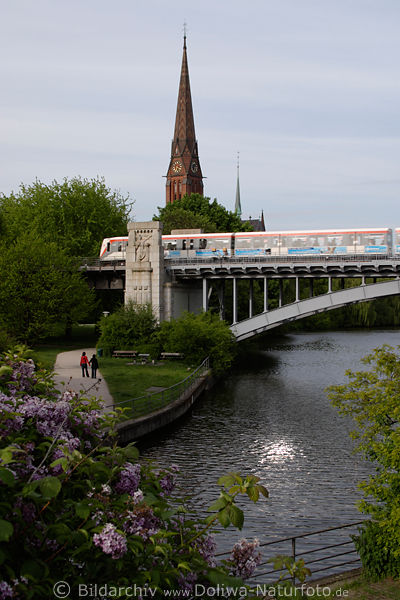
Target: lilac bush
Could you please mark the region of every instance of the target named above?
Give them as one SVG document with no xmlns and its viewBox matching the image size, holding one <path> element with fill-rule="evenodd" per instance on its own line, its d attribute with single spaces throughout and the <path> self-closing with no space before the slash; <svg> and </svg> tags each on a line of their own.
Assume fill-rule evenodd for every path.
<svg viewBox="0 0 400 600">
<path fill-rule="evenodd" d="M 0 484 L 2 501 L 0 505 L 0 599 L 53 598 L 53 585 L 59 581 L 69 582 L 72 597 L 76 596 L 79 583 L 116 585 L 130 583 L 158 590 L 188 590 L 196 583 L 240 585 L 250 569 L 251 555 L 245 562 L 248 570 L 226 564 L 217 565 L 215 555 L 216 545 L 210 529 L 217 521 L 225 527 L 231 524 L 241 529 L 244 513 L 235 505 L 235 497 L 242 492 L 255 501 L 266 491 L 253 476 L 242 479 L 238 474 L 231 474 L 220 479 L 221 495 L 212 508 L 213 513 L 207 520 L 187 518 L 184 503 L 174 496 L 177 467 L 158 469 L 140 458 L 134 445 L 118 446 L 116 428 L 120 413 L 103 413 L 100 403 L 94 398 L 82 398 L 70 390 L 57 391 L 49 374 L 35 368 L 34 362 L 25 360 L 25 350 L 0 357 Z M 253 552 L 253 563 L 258 560 Z"/>
</svg>

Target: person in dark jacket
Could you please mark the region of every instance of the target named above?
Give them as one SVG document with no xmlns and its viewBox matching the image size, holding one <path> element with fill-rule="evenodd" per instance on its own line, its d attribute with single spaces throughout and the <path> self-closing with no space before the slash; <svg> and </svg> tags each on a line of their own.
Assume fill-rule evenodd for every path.
<svg viewBox="0 0 400 600">
<path fill-rule="evenodd" d="M 98 370 L 98 362 L 97 358 L 95 354 L 94 353 L 91 359 L 90 359 L 89 363 L 91 367 L 92 374 L 91 375 L 92 378 L 96 378 L 97 368 Z"/>
<path fill-rule="evenodd" d="M 82 377 L 85 377 L 85 374 L 88 378 L 89 377 L 88 368 L 89 361 L 87 357 L 86 352 L 82 352 L 82 354 L 80 360 L 80 364 L 82 371 Z"/>
</svg>

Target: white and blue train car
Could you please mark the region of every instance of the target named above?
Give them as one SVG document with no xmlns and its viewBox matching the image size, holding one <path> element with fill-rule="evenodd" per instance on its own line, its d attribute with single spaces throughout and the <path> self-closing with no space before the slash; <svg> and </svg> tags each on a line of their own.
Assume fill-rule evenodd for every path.
<svg viewBox="0 0 400 600">
<path fill-rule="evenodd" d="M 256 256 L 269 255 L 273 256 L 320 255 L 355 255 L 372 254 L 387 255 L 391 253 L 392 247 L 392 233 L 390 228 L 371 228 L 367 229 L 346 229 L 283 231 L 251 232 L 242 232 L 234 234 L 234 256 Z"/>
</svg>

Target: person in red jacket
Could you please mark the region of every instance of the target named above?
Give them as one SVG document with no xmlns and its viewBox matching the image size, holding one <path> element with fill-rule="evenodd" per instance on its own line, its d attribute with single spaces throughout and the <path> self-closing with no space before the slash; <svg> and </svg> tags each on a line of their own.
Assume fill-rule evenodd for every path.
<svg viewBox="0 0 400 600">
<path fill-rule="evenodd" d="M 89 376 L 88 367 L 89 361 L 86 355 L 86 352 L 82 352 L 82 354 L 80 360 L 80 364 L 82 371 L 82 376 L 85 377 L 85 374 L 88 378 Z"/>
</svg>

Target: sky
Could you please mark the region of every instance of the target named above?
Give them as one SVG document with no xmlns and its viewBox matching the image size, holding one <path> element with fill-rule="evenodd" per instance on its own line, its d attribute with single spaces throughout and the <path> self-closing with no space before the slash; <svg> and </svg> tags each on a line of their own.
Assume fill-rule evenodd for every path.
<svg viewBox="0 0 400 600">
<path fill-rule="evenodd" d="M 165 202 L 165 177 L 169 164 L 181 67 L 184 22 L 187 26 L 187 49 L 196 133 L 206 195 L 234 211 L 238 152 L 240 157 L 240 187 L 243 216 L 257 218 L 263 209 L 268 230 L 349 227 L 400 227 L 400 0 L 203 0 L 195 2 L 176 0 L 0 0 L 1 29 L 0 42 L 0 193 L 7 194 L 38 179 L 46 184 L 78 176 L 90 179 L 103 176 L 107 185 L 134 201 L 132 218 L 136 221 L 149 221 Z"/>
</svg>

